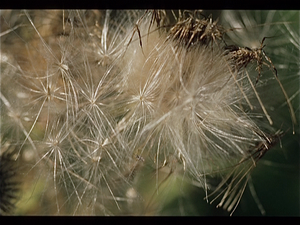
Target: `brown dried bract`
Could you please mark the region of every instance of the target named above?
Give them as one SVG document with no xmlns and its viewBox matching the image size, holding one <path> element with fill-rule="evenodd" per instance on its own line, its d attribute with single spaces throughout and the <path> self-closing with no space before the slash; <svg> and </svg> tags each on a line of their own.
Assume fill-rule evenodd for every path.
<svg viewBox="0 0 300 225">
<path fill-rule="evenodd" d="M 284 88 L 279 79 L 277 74 L 277 70 L 273 64 L 271 60 L 266 54 L 263 49 L 265 46 L 263 44 L 266 37 L 264 37 L 259 48 L 252 49 L 248 47 L 239 47 L 234 45 L 226 46 L 225 47 L 225 55 L 229 55 L 229 61 L 233 62 L 233 65 L 234 69 L 238 71 L 243 68 L 246 68 L 249 63 L 251 63 L 256 62 L 257 64 L 256 70 L 258 71 L 258 75 L 256 79 L 256 85 L 261 75 L 262 67 L 264 65 L 268 67 L 273 73 L 285 97 L 290 111 L 291 117 L 293 124 L 293 133 L 295 133 L 294 129 L 294 125 L 297 124 L 296 116 L 289 98 Z"/>
<path fill-rule="evenodd" d="M 193 14 L 189 13 L 187 17 L 179 17 L 178 22 L 170 29 L 170 33 L 168 38 L 175 40 L 182 44 L 188 48 L 193 45 L 199 44 L 207 46 L 218 40 L 223 40 L 223 36 L 225 32 L 224 28 L 220 25 L 217 24 L 218 20 L 213 21 L 210 15 L 208 18 L 198 18 L 197 13 L 199 11 L 195 11 Z"/>
<path fill-rule="evenodd" d="M 258 142 L 254 148 L 250 150 L 249 149 L 250 156 L 254 161 L 255 162 L 256 162 L 264 156 L 266 152 L 277 144 L 283 136 L 284 136 L 285 132 L 279 130 L 274 134 L 272 134 L 263 136 L 263 139 L 264 137 L 265 141 Z"/>
<path fill-rule="evenodd" d="M 156 22 L 156 26 L 159 28 L 161 26 L 161 22 L 165 21 L 166 19 L 166 11 L 164 10 L 151 10 L 151 17 L 150 24 L 148 30 L 148 34 L 149 34 L 151 26 Z M 148 11 L 147 9 L 146 13 Z"/>
<path fill-rule="evenodd" d="M 259 48 L 252 49 L 248 47 L 239 47 L 234 45 L 226 46 L 225 49 L 225 54 L 228 54 L 230 58 L 234 63 L 235 69 L 239 70 L 243 68 L 246 68 L 249 63 L 251 63 L 256 62 L 257 64 L 256 71 L 257 69 L 258 75 L 256 79 L 256 85 L 261 75 L 262 67 L 264 65 L 265 65 L 269 68 L 274 71 L 276 76 L 277 76 L 277 71 L 271 60 L 265 53 L 263 49 L 266 46 L 263 43 L 266 37 L 263 39 Z M 263 60 L 265 59 L 266 61 Z"/>
</svg>

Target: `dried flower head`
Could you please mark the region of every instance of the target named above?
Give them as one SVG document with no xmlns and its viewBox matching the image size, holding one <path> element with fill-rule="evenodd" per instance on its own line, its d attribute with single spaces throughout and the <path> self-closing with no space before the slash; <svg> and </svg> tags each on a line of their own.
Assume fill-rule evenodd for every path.
<svg viewBox="0 0 300 225">
<path fill-rule="evenodd" d="M 213 22 L 212 17 L 205 18 L 201 13 L 202 12 L 195 11 L 194 14 L 187 12 L 188 16 L 184 16 L 186 15 L 185 11 L 181 17 L 181 13 L 176 24 L 170 29 L 169 38 L 189 48 L 190 46 L 199 44 L 207 46 L 208 45 L 223 40 L 223 36 L 225 32 L 224 28 L 218 24 L 218 20 Z M 200 14 L 199 18 L 199 12 Z"/>
</svg>

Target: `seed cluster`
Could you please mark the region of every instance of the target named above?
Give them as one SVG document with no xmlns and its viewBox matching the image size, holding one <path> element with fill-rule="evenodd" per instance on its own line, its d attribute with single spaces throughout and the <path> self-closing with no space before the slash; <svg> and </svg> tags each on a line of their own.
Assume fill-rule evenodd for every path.
<svg viewBox="0 0 300 225">
<path fill-rule="evenodd" d="M 217 41 L 223 40 L 223 36 L 226 30 L 220 25 L 219 25 L 217 20 L 213 22 L 212 17 L 204 18 L 202 15 L 199 19 L 197 16 L 198 12 L 194 12 L 194 15 L 189 13 L 187 17 L 179 17 L 177 22 L 170 30 L 169 38 L 176 40 L 181 44 L 182 44 L 188 48 L 191 46 L 199 44 L 204 45 L 209 45 Z"/>
<path fill-rule="evenodd" d="M 10 28 L 0 25 L 8 32 L 1 33 L 1 82 L 0 98 L 1 106 L 1 142 L 7 141 L 17 147 L 12 151 L 17 158 L 21 158 L 30 165 L 30 172 L 35 172 L 37 179 L 44 184 L 41 196 L 52 200 L 41 213 L 110 215 L 117 214 L 125 215 L 158 214 L 163 207 L 173 201 L 167 195 L 173 187 L 180 186 L 180 193 L 186 184 L 194 184 L 204 189 L 207 201 L 213 202 L 221 197 L 218 205 L 233 214 L 240 201 L 252 171 L 260 159 L 288 133 L 270 125 L 282 123 L 268 114 L 271 103 L 266 104 L 260 97 L 258 87 L 264 84 L 258 80 L 263 76 L 263 65 L 272 71 L 287 101 L 293 123 L 297 122 L 290 99 L 280 81 L 275 66 L 264 51 L 263 40 L 260 47 L 256 48 L 227 44 L 231 40 L 225 35 L 235 29 L 223 27 L 221 21 L 203 15 L 201 11 L 179 11 L 178 17 L 174 11 L 158 10 L 134 11 L 89 10 L 30 11 L 25 10 L 16 15 L 16 11 L 4 11 L 3 20 L 10 18 Z M 1 164 L 1 182 L 11 173 Z M 10 207 L 8 197 L 1 202 L 1 208 Z M 214 185 L 211 179 L 221 178 L 219 185 Z M 251 64 L 255 64 L 257 73 L 251 73 Z M 252 83 L 253 75 L 257 76 L 256 85 Z M 38 182 L 34 182 L 35 190 L 39 190 Z M 7 182 L 1 194 L 8 190 Z"/>
</svg>

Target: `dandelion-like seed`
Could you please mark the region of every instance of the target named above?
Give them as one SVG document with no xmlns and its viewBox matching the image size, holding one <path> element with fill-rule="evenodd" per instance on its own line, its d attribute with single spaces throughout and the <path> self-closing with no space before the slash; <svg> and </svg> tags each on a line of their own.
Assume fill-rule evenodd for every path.
<svg viewBox="0 0 300 225">
<path fill-rule="evenodd" d="M 274 108 L 289 109 L 295 134 L 299 107 L 294 110 L 295 99 L 299 99 L 299 93 L 287 88 L 284 76 L 299 65 L 297 57 L 285 49 L 285 43 L 291 43 L 291 49 L 299 48 L 299 43 L 289 21 L 275 21 L 275 11 L 250 16 L 249 12 L 222 12 L 217 20 L 215 15 L 205 16 L 202 10 L 189 11 L 157 10 L 126 10 L 122 11 L 104 10 L 64 10 L 40 12 L 23 11 L 18 19 L 8 11 L 3 14 L 6 19 L 11 15 L 12 27 L 4 26 L 5 30 L 0 32 L 1 44 L 6 47 L 1 50 L 1 138 L 21 147 L 15 150 L 18 156 L 28 150 L 35 154 L 29 172 L 36 174 L 35 178 L 52 184 L 44 187 L 42 194 L 49 197 L 55 202 L 55 210 L 48 213 L 87 215 L 158 215 L 182 193 L 188 193 L 188 185 L 200 187 L 204 192 L 206 201 L 226 210 L 232 215 L 243 201 L 242 197 L 248 185 L 255 202 L 262 213 L 267 213 L 254 189 L 252 174 L 280 142 L 289 137 L 289 125 Z M 20 40 L 18 44 L 19 54 L 15 56 L 12 45 L 7 45 L 8 35 Z M 276 32 L 283 32 L 291 30 L 288 40 L 276 39 Z M 293 62 L 285 63 L 281 53 L 293 55 Z M 276 93 L 283 102 L 270 101 Z M 283 44 L 279 49 L 273 43 L 273 38 Z M 4 201 L 5 206 L 1 203 L 1 208 L 10 207 L 9 201 Z M 180 212 L 185 212 L 186 205 L 180 205 Z M 300 79 L 294 70 L 292 78 Z M 249 32 L 256 30 L 255 34 L 244 36 Z M 8 84 L 14 84 L 14 90 L 8 88 Z M 250 70 L 253 64 L 257 70 Z"/>
</svg>

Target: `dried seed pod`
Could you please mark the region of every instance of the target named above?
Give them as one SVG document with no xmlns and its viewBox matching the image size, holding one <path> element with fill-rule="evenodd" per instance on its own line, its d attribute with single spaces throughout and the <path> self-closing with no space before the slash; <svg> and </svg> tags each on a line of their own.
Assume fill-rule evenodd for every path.
<svg viewBox="0 0 300 225">
<path fill-rule="evenodd" d="M 238 70 L 243 69 L 241 68 L 246 68 L 249 63 L 256 62 L 257 64 L 256 70 L 258 71 L 258 75 L 256 79 L 256 84 L 261 76 L 262 66 L 265 65 L 275 72 L 276 77 L 277 75 L 277 71 L 271 60 L 265 53 L 263 49 L 265 46 L 263 44 L 266 37 L 263 39 L 259 48 L 252 49 L 248 47 L 239 47 L 234 45 L 226 46 L 225 47 L 225 54 L 228 54 L 230 58 L 234 63 L 235 68 Z M 267 62 L 264 61 L 265 58 Z"/>
<path fill-rule="evenodd" d="M 208 18 L 197 18 L 197 11 L 195 11 L 194 14 L 189 14 L 188 18 L 179 18 L 178 22 L 170 29 L 170 33 L 168 39 L 175 40 L 182 44 L 188 48 L 193 45 L 199 44 L 208 46 L 206 45 L 212 44 L 218 40 L 223 40 L 223 36 L 225 32 L 225 30 L 222 26 L 217 24 L 219 20 L 213 21 L 210 15 Z"/>
<path fill-rule="evenodd" d="M 239 47 L 234 45 L 226 46 L 225 47 L 225 54 L 229 55 L 229 60 L 233 62 L 233 68 L 238 71 L 241 69 L 246 68 L 249 63 L 257 62 L 257 66 L 256 69 L 258 73 L 255 84 L 257 84 L 259 79 L 261 75 L 262 67 L 264 65 L 268 67 L 272 71 L 274 75 L 276 80 L 280 86 L 281 89 L 286 99 L 290 112 L 292 121 L 294 126 L 297 122 L 295 114 L 289 98 L 277 75 L 277 70 L 271 60 L 266 54 L 263 49 L 265 46 L 264 44 L 263 46 L 264 40 L 268 37 L 264 37 L 259 48 L 252 49 L 248 47 Z M 293 127 L 293 133 L 295 132 Z"/>
</svg>

